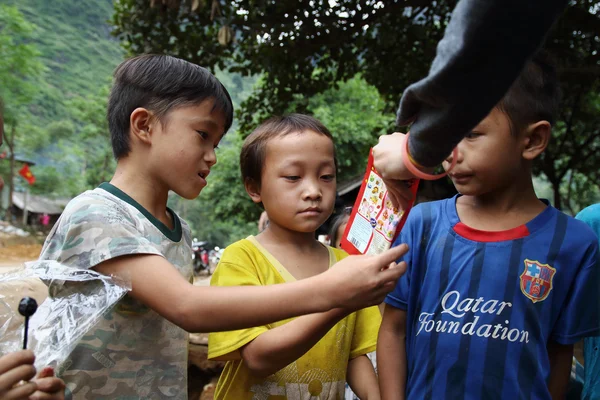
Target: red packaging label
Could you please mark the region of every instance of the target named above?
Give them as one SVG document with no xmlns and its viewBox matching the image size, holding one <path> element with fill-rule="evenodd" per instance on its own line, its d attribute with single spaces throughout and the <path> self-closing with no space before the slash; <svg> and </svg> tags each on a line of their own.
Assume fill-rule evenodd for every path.
<svg viewBox="0 0 600 400">
<path fill-rule="evenodd" d="M 388 196 L 388 192 L 380 176 L 373 166 L 373 157 L 370 153 L 366 172 L 357 198 L 354 205 L 341 241 L 341 247 L 349 254 L 378 254 L 389 249 L 401 230 L 412 206 L 412 201 L 406 209 L 395 208 Z M 419 180 L 406 181 L 415 198 L 418 187 Z"/>
</svg>

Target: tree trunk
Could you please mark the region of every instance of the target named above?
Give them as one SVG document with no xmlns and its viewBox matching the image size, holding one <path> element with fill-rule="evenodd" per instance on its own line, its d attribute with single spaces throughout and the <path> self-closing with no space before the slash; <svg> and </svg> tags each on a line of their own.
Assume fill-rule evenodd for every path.
<svg viewBox="0 0 600 400">
<path fill-rule="evenodd" d="M 4 105 L 2 97 L 0 97 L 0 146 L 2 143 L 2 141 L 4 137 L 4 118 L 3 120 Z"/>
<path fill-rule="evenodd" d="M 554 207 L 558 209 L 558 210 L 562 210 L 562 202 L 560 192 L 560 181 L 556 182 L 552 182 L 554 197 Z"/>
<path fill-rule="evenodd" d="M 10 153 L 10 162 L 9 185 L 9 193 L 8 206 L 5 218 L 7 222 L 11 223 L 12 211 L 13 203 L 14 181 L 15 158 L 14 151 L 14 141 L 16 126 L 15 122 L 11 127 L 11 135 L 10 140 L 7 136 L 6 144 L 8 145 Z"/>
</svg>

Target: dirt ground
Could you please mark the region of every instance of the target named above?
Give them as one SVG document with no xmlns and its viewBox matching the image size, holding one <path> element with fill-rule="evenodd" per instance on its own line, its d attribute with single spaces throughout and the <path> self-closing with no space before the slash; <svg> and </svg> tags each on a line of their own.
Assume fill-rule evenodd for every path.
<svg viewBox="0 0 600 400">
<path fill-rule="evenodd" d="M 15 244 L 5 247 L 0 247 L 0 264 L 18 263 L 37 259 L 39 255 L 42 248 L 42 244 Z"/>
<path fill-rule="evenodd" d="M 34 236 L 21 237 L 0 232 L 0 274 L 15 267 L 22 266 L 24 262 L 36 260 L 41 252 L 43 242 L 43 238 L 33 237 Z"/>
</svg>

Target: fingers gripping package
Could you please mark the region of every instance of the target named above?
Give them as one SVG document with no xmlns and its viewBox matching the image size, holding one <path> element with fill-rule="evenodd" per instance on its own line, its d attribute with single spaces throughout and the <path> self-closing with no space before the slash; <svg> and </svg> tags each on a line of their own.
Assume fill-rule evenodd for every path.
<svg viewBox="0 0 600 400">
<path fill-rule="evenodd" d="M 349 254 L 378 254 L 389 249 L 401 230 L 412 206 L 412 201 L 406 209 L 401 209 L 394 207 L 381 177 L 373 166 L 373 157 L 370 153 L 366 172 L 357 198 L 354 205 L 341 241 L 342 248 Z M 414 198 L 418 188 L 419 180 L 406 181 L 409 186 Z"/>
</svg>

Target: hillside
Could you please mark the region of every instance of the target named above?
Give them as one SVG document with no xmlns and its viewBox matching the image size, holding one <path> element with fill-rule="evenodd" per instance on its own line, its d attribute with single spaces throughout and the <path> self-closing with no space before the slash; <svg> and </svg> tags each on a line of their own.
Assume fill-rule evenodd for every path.
<svg viewBox="0 0 600 400">
<path fill-rule="evenodd" d="M 114 165 L 111 160 L 105 117 L 105 104 L 112 71 L 126 56 L 118 40 L 111 35 L 110 19 L 113 13 L 112 0 L 4 0 L 9 5 L 16 6 L 27 21 L 35 26 L 31 39 L 41 54 L 40 61 L 44 66 L 44 72 L 37 81 L 35 95 L 19 118 L 15 153 L 37 163 L 33 171 L 37 178 L 36 184 L 31 188 L 32 192 L 47 195 L 70 196 L 97 185 L 101 181 L 110 178 Z M 216 73 L 230 91 L 235 107 L 249 94 L 256 79 L 223 73 Z M 6 176 L 9 172 L 7 163 L 0 162 L 0 176 Z M 16 190 L 24 190 L 26 183 L 18 177 L 15 181 Z"/>
<path fill-rule="evenodd" d="M 78 96 L 86 97 L 98 93 L 101 87 L 106 85 L 114 68 L 124 57 L 124 53 L 116 39 L 111 36 L 110 27 L 107 22 L 113 11 L 112 0 L 4 0 L 9 4 L 16 5 L 29 22 L 37 26 L 33 39 L 42 55 L 41 60 L 47 69 L 42 81 L 38 95 L 29 110 L 38 118 L 40 126 L 50 122 L 70 118 L 65 101 Z"/>
</svg>

